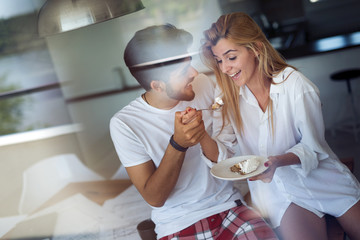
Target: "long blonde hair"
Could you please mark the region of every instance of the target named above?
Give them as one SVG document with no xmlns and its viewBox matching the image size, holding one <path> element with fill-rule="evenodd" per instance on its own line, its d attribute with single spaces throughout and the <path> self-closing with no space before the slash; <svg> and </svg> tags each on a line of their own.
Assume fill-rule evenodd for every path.
<svg viewBox="0 0 360 240">
<path fill-rule="evenodd" d="M 243 126 L 239 105 L 239 87 L 231 80 L 229 76 L 223 73 L 220 69 L 217 62 L 214 57 L 211 48 L 217 44 L 220 39 L 227 39 L 240 46 L 243 46 L 253 51 L 258 53 L 258 69 L 260 76 L 264 76 L 265 81 L 269 80 L 271 84 L 275 84 L 273 81 L 273 77 L 290 65 L 286 63 L 285 59 L 274 49 L 264 34 L 261 29 L 253 19 L 245 13 L 238 12 L 221 16 L 216 22 L 212 24 L 211 28 L 205 31 L 204 32 L 205 39 L 203 39 L 201 50 L 202 50 L 202 61 L 212 70 L 213 70 L 216 77 L 216 80 L 222 92 L 222 98 L 225 104 L 222 109 L 223 126 L 233 117 L 235 120 L 236 127 L 242 132 Z M 273 117 L 273 109 L 271 99 L 269 99 L 269 114 L 271 114 L 271 127 L 274 132 Z"/>
</svg>

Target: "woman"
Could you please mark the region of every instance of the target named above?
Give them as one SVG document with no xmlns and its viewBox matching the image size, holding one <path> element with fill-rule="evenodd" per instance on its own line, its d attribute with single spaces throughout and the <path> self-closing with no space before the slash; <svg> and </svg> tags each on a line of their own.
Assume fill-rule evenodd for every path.
<svg viewBox="0 0 360 240">
<path fill-rule="evenodd" d="M 360 220 L 360 184 L 346 166 L 341 163 L 329 147 L 324 138 L 324 127 L 318 90 L 315 85 L 293 67 L 289 65 L 271 45 L 257 24 L 245 13 L 232 13 L 221 17 L 204 33 L 205 37 L 202 48 L 204 62 L 216 73 L 218 95 L 225 102 L 214 130 L 218 145 L 219 155 L 212 154 L 203 149 L 205 156 L 215 162 L 222 156 L 231 157 L 231 153 L 222 154 L 225 145 L 228 152 L 238 146 L 241 155 L 258 155 L 267 156 L 269 160 L 263 164 L 269 167 L 266 172 L 248 181 L 254 206 L 270 221 L 274 228 L 278 227 L 283 239 L 326 239 L 326 224 L 323 217 L 325 213 L 335 216 L 351 239 L 360 239 L 360 228 L 356 227 Z"/>
</svg>

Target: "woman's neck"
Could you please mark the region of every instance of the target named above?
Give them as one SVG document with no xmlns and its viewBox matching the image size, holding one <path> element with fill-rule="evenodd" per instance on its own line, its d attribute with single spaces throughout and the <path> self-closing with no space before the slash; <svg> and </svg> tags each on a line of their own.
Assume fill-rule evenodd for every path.
<svg viewBox="0 0 360 240">
<path fill-rule="evenodd" d="M 271 83 L 270 79 L 264 78 L 251 82 L 251 84 L 247 84 L 247 86 L 249 89 L 254 95 L 259 105 L 263 112 L 265 112 L 267 107 L 269 103 L 270 97 L 269 99 L 270 93 L 270 89 Z"/>
</svg>

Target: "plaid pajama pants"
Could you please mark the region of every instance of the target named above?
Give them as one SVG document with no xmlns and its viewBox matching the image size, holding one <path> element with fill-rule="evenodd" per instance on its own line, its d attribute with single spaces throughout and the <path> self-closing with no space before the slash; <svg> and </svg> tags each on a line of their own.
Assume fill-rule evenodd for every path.
<svg viewBox="0 0 360 240">
<path fill-rule="evenodd" d="M 260 240 L 274 240 L 278 239 L 275 233 L 263 219 L 257 213 L 243 205 L 240 205 L 224 212 L 222 212 L 201 220 L 190 226 L 178 232 L 162 238 L 159 240 L 171 240 L 175 239 L 184 240 Z"/>
</svg>

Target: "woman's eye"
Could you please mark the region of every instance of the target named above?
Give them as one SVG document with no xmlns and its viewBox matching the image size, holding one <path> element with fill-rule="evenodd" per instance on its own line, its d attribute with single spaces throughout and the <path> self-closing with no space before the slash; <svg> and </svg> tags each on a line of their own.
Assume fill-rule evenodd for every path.
<svg viewBox="0 0 360 240">
<path fill-rule="evenodd" d="M 216 63 L 220 64 L 222 61 L 223 60 L 215 59 Z"/>
<path fill-rule="evenodd" d="M 232 57 L 229 57 L 230 62 L 231 61 L 234 61 L 236 58 L 236 56 Z"/>
</svg>

